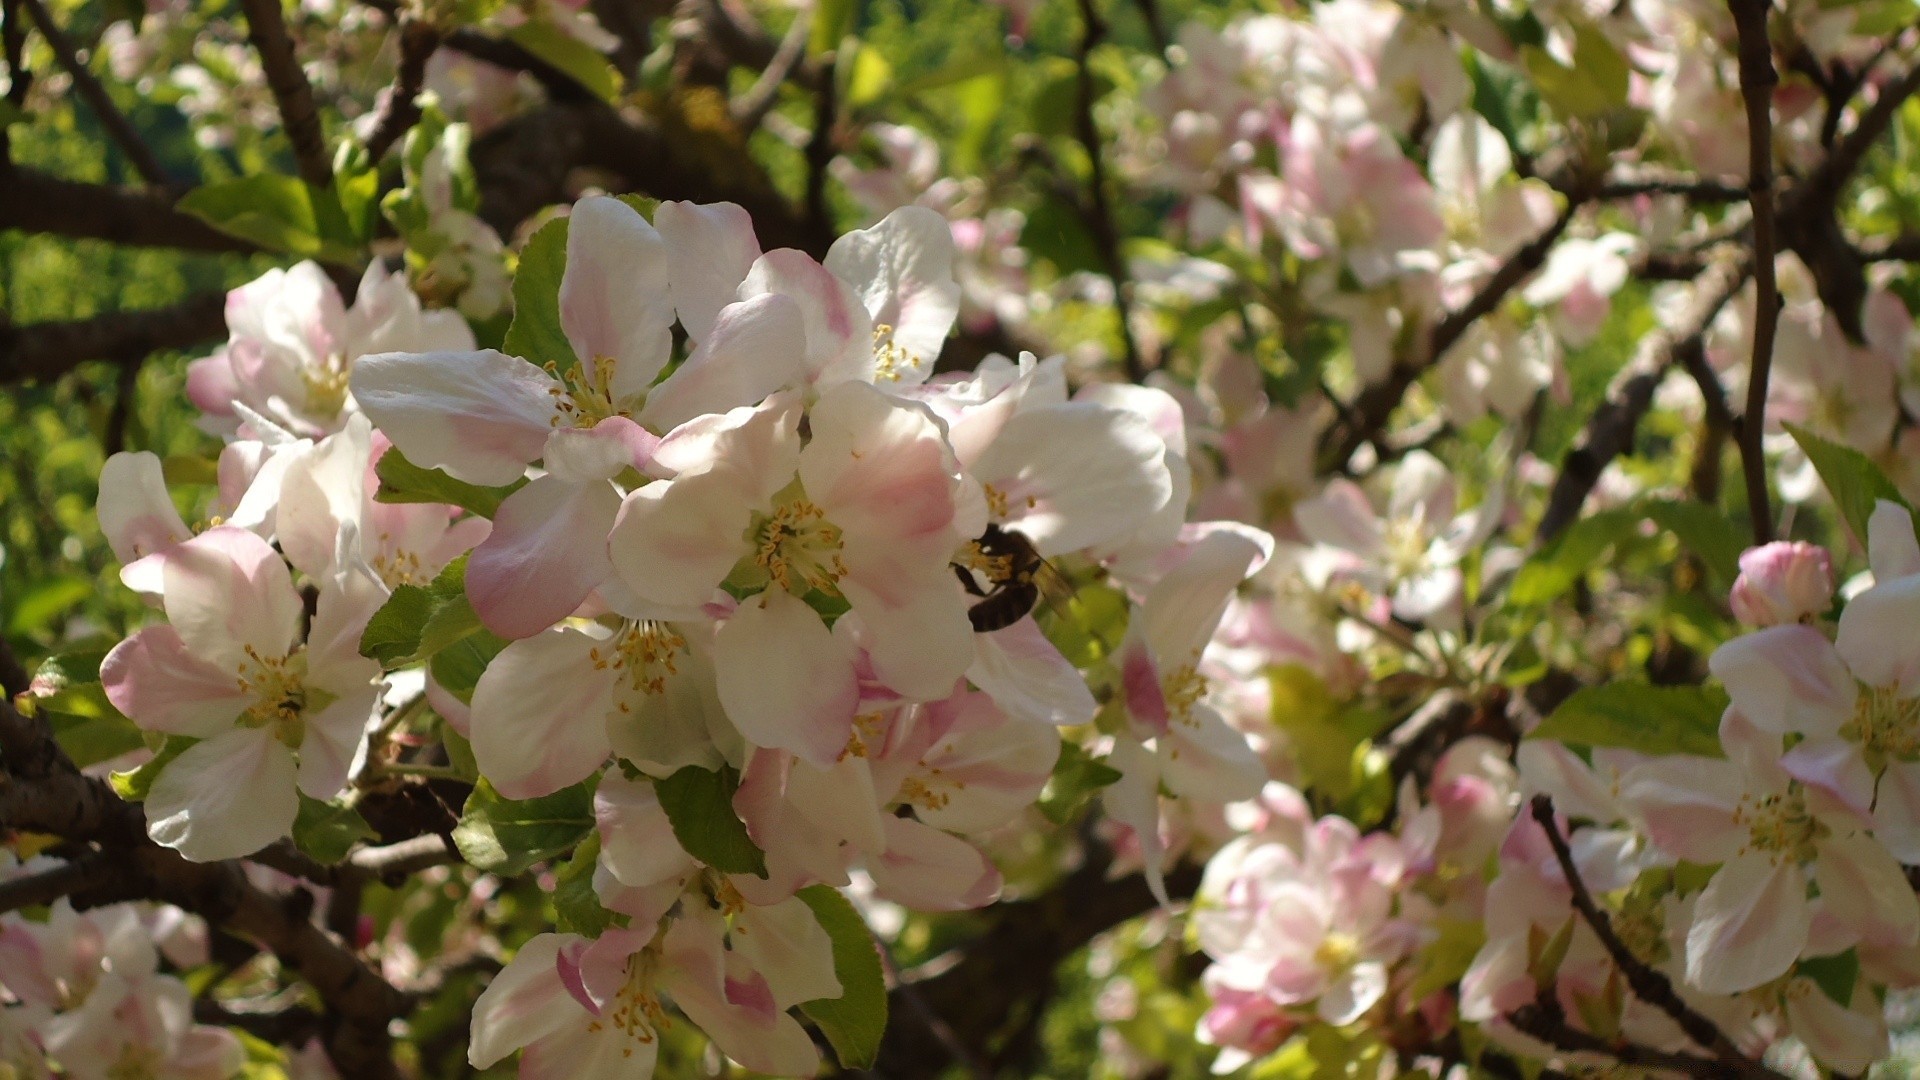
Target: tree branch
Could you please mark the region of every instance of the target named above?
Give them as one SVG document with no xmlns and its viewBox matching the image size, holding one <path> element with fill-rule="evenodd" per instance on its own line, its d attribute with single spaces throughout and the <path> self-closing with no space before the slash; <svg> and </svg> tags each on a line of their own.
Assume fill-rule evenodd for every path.
<svg viewBox="0 0 1920 1080">
<path fill-rule="evenodd" d="M 169 179 L 154 153 L 114 102 L 105 87 L 81 58 L 73 42 L 57 24 L 41 0 L 18 0 L 30 16 L 60 64 L 71 76 L 75 88 L 142 177 L 153 187 L 166 187 Z"/>
<path fill-rule="evenodd" d="M 248 25 L 249 37 L 258 53 L 302 178 L 315 188 L 331 186 L 332 174 L 324 133 L 311 86 L 297 58 L 285 22 L 280 0 L 239 0 Z"/>
<path fill-rule="evenodd" d="M 1095 7 L 1095 0 L 1078 0 L 1083 29 L 1078 48 L 1075 111 L 1075 134 L 1089 160 L 1088 197 L 1082 214 L 1113 289 L 1123 351 L 1124 368 L 1131 382 L 1143 381 L 1148 369 L 1132 330 L 1129 272 L 1120 249 L 1120 238 L 1108 191 L 1102 141 L 1093 114 L 1097 89 L 1090 62 L 1092 52 L 1106 37 L 1109 29 Z"/>
<path fill-rule="evenodd" d="M 403 15 L 399 21 L 399 62 L 393 82 L 367 147 L 369 161 L 376 165 L 385 155 L 420 119 L 422 112 L 417 100 L 423 85 L 428 62 L 441 43 L 440 33 L 432 24 Z"/>
<path fill-rule="evenodd" d="M 1642 340 L 1635 357 L 1617 374 L 1605 400 L 1590 419 L 1578 443 L 1565 456 L 1536 534 L 1536 544 L 1545 544 L 1573 523 L 1607 464 L 1630 447 L 1639 421 L 1651 406 L 1655 390 L 1677 358 L 1702 347 L 1707 326 L 1745 280 L 1751 268 L 1743 261 L 1722 260 L 1708 269 L 1696 283 L 1693 304 L 1676 325 L 1685 331 L 1655 331 Z"/>
<path fill-rule="evenodd" d="M 14 878 L 0 883 L 0 913 L 12 912 L 25 907 L 49 905 L 61 898 L 77 892 L 100 887 L 118 876 L 120 872 L 105 852 L 95 851 L 42 872 Z"/>
<path fill-rule="evenodd" d="M 1748 197 L 1752 210 L 1752 270 L 1756 288 L 1752 357 L 1743 422 L 1738 433 L 1754 544 L 1763 545 L 1773 539 L 1773 525 L 1762 441 L 1768 386 L 1781 305 L 1776 276 L 1777 241 L 1773 184 L 1772 93 L 1777 81 L 1767 27 L 1771 0 L 1728 0 L 1738 35 L 1740 85 L 1747 117 L 1749 149 Z"/>
<path fill-rule="evenodd" d="M 183 349 L 220 339 L 226 334 L 224 292 L 195 295 L 171 307 L 109 314 L 81 320 L 17 325 L 0 323 L 0 385 L 26 380 L 56 379 L 88 361 L 137 362 L 154 350 Z"/>
<path fill-rule="evenodd" d="M 100 185 L 64 179 L 27 167 L 0 163 L 0 229 L 49 234 L 72 238 L 98 239 L 125 246 L 173 248 L 188 251 L 228 253 L 250 253 L 258 250 L 252 243 L 218 231 L 200 219 L 176 210 L 170 197 L 145 190 Z"/>
</svg>

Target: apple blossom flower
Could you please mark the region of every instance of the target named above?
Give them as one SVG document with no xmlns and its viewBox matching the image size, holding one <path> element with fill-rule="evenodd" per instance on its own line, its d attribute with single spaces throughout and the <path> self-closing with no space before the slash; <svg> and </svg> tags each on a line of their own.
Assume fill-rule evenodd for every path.
<svg viewBox="0 0 1920 1080">
<path fill-rule="evenodd" d="M 1778 541 L 1746 550 L 1739 559 L 1740 573 L 1732 588 L 1730 602 L 1736 618 L 1750 626 L 1765 627 L 1812 620 L 1825 613 L 1832 601 L 1834 585 L 1830 554 L 1824 548 L 1798 541 Z"/>
</svg>

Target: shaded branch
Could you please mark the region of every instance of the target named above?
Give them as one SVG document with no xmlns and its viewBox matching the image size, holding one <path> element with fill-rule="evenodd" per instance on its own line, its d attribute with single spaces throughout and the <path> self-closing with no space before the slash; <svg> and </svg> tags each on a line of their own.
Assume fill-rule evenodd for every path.
<svg viewBox="0 0 1920 1080">
<path fill-rule="evenodd" d="M 1749 150 L 1748 198 L 1752 209 L 1752 268 L 1756 289 L 1752 357 L 1744 418 L 1738 434 L 1754 545 L 1766 544 L 1774 537 L 1762 439 L 1769 378 L 1782 303 L 1776 278 L 1777 241 L 1773 184 L 1772 93 L 1778 81 L 1767 31 L 1770 0 L 1729 0 L 1738 36 L 1739 80 L 1747 118 Z"/>
<path fill-rule="evenodd" d="M 70 74 L 75 89 L 142 177 L 154 187 L 165 187 L 170 181 L 153 151 L 113 101 L 105 87 L 81 58 L 73 42 L 57 24 L 41 0 L 17 0 L 29 15 L 61 65 Z"/>
<path fill-rule="evenodd" d="M 1744 261 L 1723 260 L 1711 266 L 1696 284 L 1693 303 L 1675 326 L 1682 329 L 1656 331 L 1643 338 L 1634 358 L 1616 375 L 1604 401 L 1591 417 L 1578 442 L 1566 453 L 1536 534 L 1536 544 L 1545 544 L 1573 523 L 1607 464 L 1630 447 L 1640 420 L 1651 406 L 1654 394 L 1673 362 L 1690 351 L 1703 349 L 1706 327 L 1744 282 L 1751 269 Z"/>
<path fill-rule="evenodd" d="M 285 22 L 280 0 L 239 0 L 247 22 L 249 38 L 257 52 L 286 130 L 301 178 L 318 189 L 332 185 L 332 172 L 324 134 L 311 85 L 297 58 Z"/>
<path fill-rule="evenodd" d="M 46 322 L 18 325 L 0 323 L 0 383 L 59 378 L 84 362 L 104 360 L 121 363 L 136 363 L 152 352 L 165 349 L 183 349 L 221 339 L 226 333 L 224 292 L 196 295 L 170 307 L 102 315 L 82 320 Z"/>
<path fill-rule="evenodd" d="M 105 853 L 96 851 L 45 871 L 0 882 L 0 913 L 12 912 L 25 907 L 48 905 L 71 894 L 100 887 L 121 873 Z"/>
<path fill-rule="evenodd" d="M 1078 0 L 1083 29 L 1078 48 L 1075 111 L 1075 134 L 1089 161 L 1088 195 L 1082 214 L 1113 290 L 1118 314 L 1124 366 L 1129 379 L 1137 384 L 1145 378 L 1147 368 L 1131 326 L 1131 287 L 1108 191 L 1102 141 L 1093 114 L 1097 88 L 1090 62 L 1092 52 L 1106 37 L 1109 29 L 1095 7 L 1095 0 Z"/>
<path fill-rule="evenodd" d="M 441 44 L 440 32 L 430 23 L 404 16 L 399 21 L 399 61 L 393 82 L 367 146 L 369 161 L 376 165 L 385 155 L 421 118 L 422 112 L 417 100 L 423 86 L 428 62 Z"/>
<path fill-rule="evenodd" d="M 171 197 L 145 190 L 107 186 L 64 179 L 27 167 L 0 163 L 0 229 L 106 241 L 125 246 L 173 248 L 186 251 L 249 253 L 258 250 L 254 244 L 218 231 L 199 219 L 175 209 Z"/>
</svg>

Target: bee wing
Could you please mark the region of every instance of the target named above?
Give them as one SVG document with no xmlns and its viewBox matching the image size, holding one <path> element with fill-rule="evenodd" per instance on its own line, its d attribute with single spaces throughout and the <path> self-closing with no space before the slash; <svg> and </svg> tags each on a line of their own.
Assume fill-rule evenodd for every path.
<svg viewBox="0 0 1920 1080">
<path fill-rule="evenodd" d="M 1075 591 L 1073 584 L 1052 562 L 1043 559 L 1038 561 L 1034 569 L 1032 579 L 1039 590 L 1042 598 L 1052 607 L 1063 608 L 1072 601 Z"/>
</svg>

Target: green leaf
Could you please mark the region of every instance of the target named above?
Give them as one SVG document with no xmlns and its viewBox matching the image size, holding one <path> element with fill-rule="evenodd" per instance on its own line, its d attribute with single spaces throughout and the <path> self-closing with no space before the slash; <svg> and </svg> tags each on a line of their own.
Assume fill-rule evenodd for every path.
<svg viewBox="0 0 1920 1080">
<path fill-rule="evenodd" d="M 12 612 L 7 621 L 7 632 L 17 637 L 52 632 L 54 620 L 65 612 L 90 598 L 94 592 L 93 581 L 78 575 L 63 575 L 38 582 L 29 587 L 11 603 Z"/>
<path fill-rule="evenodd" d="M 1797 964 L 1797 974 L 1811 979 L 1834 1001 L 1845 1007 L 1851 1007 L 1860 968 L 1860 959 L 1856 948 L 1850 948 L 1841 953 L 1801 960 Z"/>
<path fill-rule="evenodd" d="M 378 834 L 356 810 L 316 799 L 300 792 L 298 813 L 292 831 L 292 839 L 301 851 L 324 865 L 340 863 L 357 842 L 378 839 Z"/>
<path fill-rule="evenodd" d="M 1039 809 L 1054 824 L 1063 826 L 1074 820 L 1088 802 L 1104 788 L 1120 780 L 1123 774 L 1108 765 L 1103 760 L 1092 756 L 1076 743 L 1062 743 L 1061 752 L 1038 802 Z"/>
<path fill-rule="evenodd" d="M 859 10 L 859 0 L 820 0 L 814 11 L 814 22 L 809 29 L 808 56 L 817 56 L 835 50 L 844 38 L 853 33 Z"/>
<path fill-rule="evenodd" d="M 1722 591 L 1731 586 L 1738 576 L 1738 559 L 1748 544 L 1748 536 L 1744 529 L 1716 507 L 1698 502 L 1653 501 L 1643 506 L 1649 518 L 1678 538 L 1685 547 L 1704 562 Z"/>
<path fill-rule="evenodd" d="M 873 1066 L 887 1022 L 888 1002 L 878 947 L 860 914 L 840 892 L 822 884 L 798 891 L 797 896 L 807 904 L 832 940 L 835 972 L 843 991 L 841 997 L 803 1003 L 800 1007 L 827 1038 L 843 1068 L 864 1069 Z"/>
<path fill-rule="evenodd" d="M 502 350 L 541 366 L 550 364 L 563 373 L 579 361 L 561 326 L 558 293 L 565 268 L 569 219 L 561 218 L 548 223 L 535 232 L 521 251 L 512 287 L 514 314 Z"/>
<path fill-rule="evenodd" d="M 499 795 L 485 779 L 481 779 L 469 797 L 452 837 L 463 858 L 478 869 L 505 876 L 517 875 L 537 863 L 564 854 L 594 831 L 592 793 L 588 783 L 577 784 L 550 795 L 525 801 L 508 800 Z"/>
<path fill-rule="evenodd" d="M 1606 552 L 1617 543 L 1635 535 L 1642 515 L 1633 508 L 1618 508 L 1599 512 L 1577 521 L 1526 561 L 1516 574 L 1508 590 L 1508 599 L 1511 604 L 1524 607 L 1546 604 L 1562 595 L 1586 573 L 1601 563 Z"/>
<path fill-rule="evenodd" d="M 1676 754 L 1724 757 L 1717 728 L 1729 701 L 1724 691 L 1715 686 L 1656 686 L 1644 683 L 1621 681 L 1582 688 L 1567 699 L 1527 737 L 1533 739 L 1551 739 L 1582 747 L 1620 747 L 1655 755 Z"/>
<path fill-rule="evenodd" d="M 400 585 L 368 621 L 359 645 L 360 653 L 390 668 L 424 660 L 482 628 L 465 593 L 464 582 L 467 555 L 463 555 L 447 565 L 428 586 Z"/>
<path fill-rule="evenodd" d="M 507 642 L 485 629 L 478 629 L 434 653 L 429 662 L 429 669 L 436 683 L 462 702 L 470 705 L 472 694 L 478 680 L 494 657 L 505 648 Z"/>
<path fill-rule="evenodd" d="M 162 770 L 199 740 L 182 736 L 168 736 L 159 752 L 146 763 L 132 770 L 115 772 L 110 775 L 110 784 L 121 798 L 131 802 L 144 801 L 154 781 Z"/>
<path fill-rule="evenodd" d="M 1868 536 L 1868 522 L 1879 500 L 1890 500 L 1912 512 L 1912 508 L 1878 466 L 1859 451 L 1824 438 L 1796 424 L 1786 422 L 1785 427 L 1814 466 L 1840 513 L 1857 538 L 1864 542 Z"/>
<path fill-rule="evenodd" d="M 345 263 L 356 261 L 359 253 L 340 232 L 346 218 L 332 192 L 316 192 L 299 178 L 270 173 L 263 173 L 238 179 L 205 185 L 186 194 L 176 204 L 177 208 L 197 217 L 220 231 L 258 245 L 266 250 Z"/>
<path fill-rule="evenodd" d="M 565 74 L 608 103 L 616 103 L 621 91 L 621 76 L 606 56 L 579 39 L 563 31 L 548 21 L 537 20 L 528 22 L 509 31 L 507 37 L 538 58 Z"/>
<path fill-rule="evenodd" d="M 1107 585 L 1089 585 L 1078 588 L 1071 600 L 1061 604 L 1045 603 L 1037 610 L 1038 620 L 1046 637 L 1076 667 L 1088 667 L 1110 656 L 1124 638 L 1129 618 L 1129 608 L 1125 594 Z"/>
<path fill-rule="evenodd" d="M 102 684 L 93 682 L 74 684 L 34 701 L 35 712 L 46 717 L 56 741 L 77 767 L 85 768 L 130 752 L 145 745 L 144 733 L 107 700 Z"/>
<path fill-rule="evenodd" d="M 753 842 L 733 808 L 732 799 L 738 787 L 738 774 L 729 766 L 717 772 L 686 765 L 667 777 L 655 781 L 656 791 L 678 841 L 689 854 L 709 866 L 726 873 L 751 874 L 764 879 L 768 876 L 764 854 Z"/>
<path fill-rule="evenodd" d="M 1588 26 L 1577 26 L 1575 32 L 1572 66 L 1566 65 L 1538 46 L 1523 46 L 1520 51 L 1521 64 L 1541 97 L 1558 112 L 1570 117 L 1593 118 L 1623 106 L 1626 102 L 1630 68 L 1624 56 L 1601 32 Z"/>
<path fill-rule="evenodd" d="M 568 862 L 558 870 L 553 898 L 558 932 L 597 937 L 621 919 L 602 905 L 592 883 L 601 843 L 597 833 L 590 833 L 576 848 Z"/>
<path fill-rule="evenodd" d="M 389 448 L 376 464 L 376 474 L 380 482 L 375 501 L 386 503 L 428 503 L 458 506 L 478 516 L 491 519 L 505 497 L 526 484 L 524 478 L 504 487 L 490 488 L 455 480 L 439 469 L 429 469 L 414 465 L 396 448 Z"/>
</svg>

